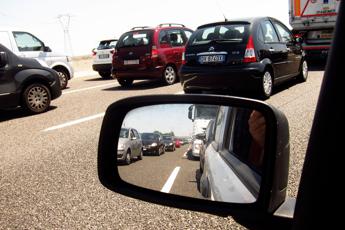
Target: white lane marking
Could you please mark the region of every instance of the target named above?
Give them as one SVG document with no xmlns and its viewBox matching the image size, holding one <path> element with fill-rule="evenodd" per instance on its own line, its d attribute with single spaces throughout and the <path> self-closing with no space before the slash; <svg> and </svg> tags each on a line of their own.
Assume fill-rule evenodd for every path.
<svg viewBox="0 0 345 230">
<path fill-rule="evenodd" d="M 183 158 L 187 158 L 187 156 L 188 152 L 185 152 L 182 157 Z"/>
<path fill-rule="evenodd" d="M 111 83 L 105 84 L 89 87 L 80 89 L 71 90 L 67 91 L 63 91 L 62 94 L 62 95 L 67 94 L 69 94 L 83 91 L 90 90 L 92 89 L 105 87 L 110 86 L 117 86 L 117 83 L 113 83 L 115 82 Z"/>
<path fill-rule="evenodd" d="M 170 188 L 171 189 L 174 182 L 181 167 L 179 166 L 175 168 L 166 182 L 161 190 L 161 192 L 168 193 L 170 192 Z"/>
<path fill-rule="evenodd" d="M 95 115 L 90 116 L 75 120 L 64 123 L 59 125 L 53 126 L 43 130 L 43 132 L 45 132 L 59 129 L 74 125 L 84 122 L 99 118 L 104 116 L 106 114 L 104 113 L 100 113 Z"/>
</svg>

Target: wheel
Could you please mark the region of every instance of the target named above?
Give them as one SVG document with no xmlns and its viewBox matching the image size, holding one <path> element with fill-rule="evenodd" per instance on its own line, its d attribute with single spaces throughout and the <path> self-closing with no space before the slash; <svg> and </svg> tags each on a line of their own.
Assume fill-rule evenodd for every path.
<svg viewBox="0 0 345 230">
<path fill-rule="evenodd" d="M 100 71 L 99 74 L 103 79 L 111 79 L 111 72 L 109 71 L 103 71 L 105 72 Z"/>
<path fill-rule="evenodd" d="M 128 166 L 131 162 L 131 153 L 129 149 L 126 154 L 125 161 L 125 162 Z"/>
<path fill-rule="evenodd" d="M 139 156 L 138 157 L 137 156 L 138 160 L 142 160 L 143 158 L 143 150 L 141 148 Z"/>
<path fill-rule="evenodd" d="M 267 99 L 271 96 L 273 87 L 273 80 L 271 72 L 266 70 L 263 75 L 261 85 L 260 91 L 260 95 L 263 99 Z"/>
<path fill-rule="evenodd" d="M 165 71 L 164 69 L 163 76 L 164 80 L 167 85 L 171 85 L 175 83 L 177 79 L 177 75 L 175 70 L 173 66 L 168 65 L 167 67 L 166 65 Z"/>
<path fill-rule="evenodd" d="M 59 69 L 56 69 L 56 71 L 58 74 L 60 82 L 60 87 L 61 89 L 65 89 L 67 86 L 69 78 L 67 72 L 65 70 L 61 69 L 57 68 Z"/>
<path fill-rule="evenodd" d="M 303 60 L 301 64 L 299 76 L 298 74 L 297 79 L 301 82 L 305 82 L 307 80 L 308 76 L 308 65 L 306 60 Z"/>
<path fill-rule="evenodd" d="M 119 84 L 123 87 L 129 87 L 133 84 L 133 80 L 131 79 L 118 79 Z"/>
<path fill-rule="evenodd" d="M 44 85 L 39 83 L 35 83 L 26 87 L 22 95 L 23 103 L 23 107 L 27 110 L 32 113 L 41 113 L 47 111 L 50 105 L 51 99 L 51 95 L 49 89 Z"/>
</svg>

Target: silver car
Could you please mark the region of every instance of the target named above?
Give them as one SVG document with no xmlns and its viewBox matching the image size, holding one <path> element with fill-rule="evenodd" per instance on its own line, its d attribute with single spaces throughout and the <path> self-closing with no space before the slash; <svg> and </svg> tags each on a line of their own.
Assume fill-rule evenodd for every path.
<svg viewBox="0 0 345 230">
<path fill-rule="evenodd" d="M 143 156 L 142 145 L 142 141 L 139 134 L 137 130 L 132 128 L 121 128 L 117 151 L 117 158 L 118 162 L 123 162 L 128 165 L 129 165 L 134 157 L 136 157 L 136 159 L 141 160 Z"/>
</svg>

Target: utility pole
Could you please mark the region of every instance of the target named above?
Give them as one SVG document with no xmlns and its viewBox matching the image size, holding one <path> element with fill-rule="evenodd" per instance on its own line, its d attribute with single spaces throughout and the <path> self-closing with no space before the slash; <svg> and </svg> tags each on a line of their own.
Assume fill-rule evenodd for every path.
<svg viewBox="0 0 345 230">
<path fill-rule="evenodd" d="M 65 53 L 71 56 L 73 55 L 71 39 L 69 31 L 71 15 L 69 14 L 60 14 L 62 15 L 58 15 L 57 17 L 63 29 L 64 33 L 64 47 Z"/>
</svg>

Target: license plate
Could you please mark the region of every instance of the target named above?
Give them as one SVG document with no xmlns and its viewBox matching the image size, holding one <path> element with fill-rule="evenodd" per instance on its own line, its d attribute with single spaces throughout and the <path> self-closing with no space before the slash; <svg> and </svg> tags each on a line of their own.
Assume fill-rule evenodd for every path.
<svg viewBox="0 0 345 230">
<path fill-rule="evenodd" d="M 223 63 L 225 60 L 225 55 L 206 55 L 204 56 L 200 56 L 199 58 L 199 62 L 200 64 L 215 63 Z"/>
<path fill-rule="evenodd" d="M 132 65 L 139 64 L 139 60 L 137 59 L 133 60 L 124 60 L 124 65 Z"/>
<path fill-rule="evenodd" d="M 109 54 L 100 54 L 99 57 L 99 59 L 104 59 L 109 58 Z"/>
</svg>

